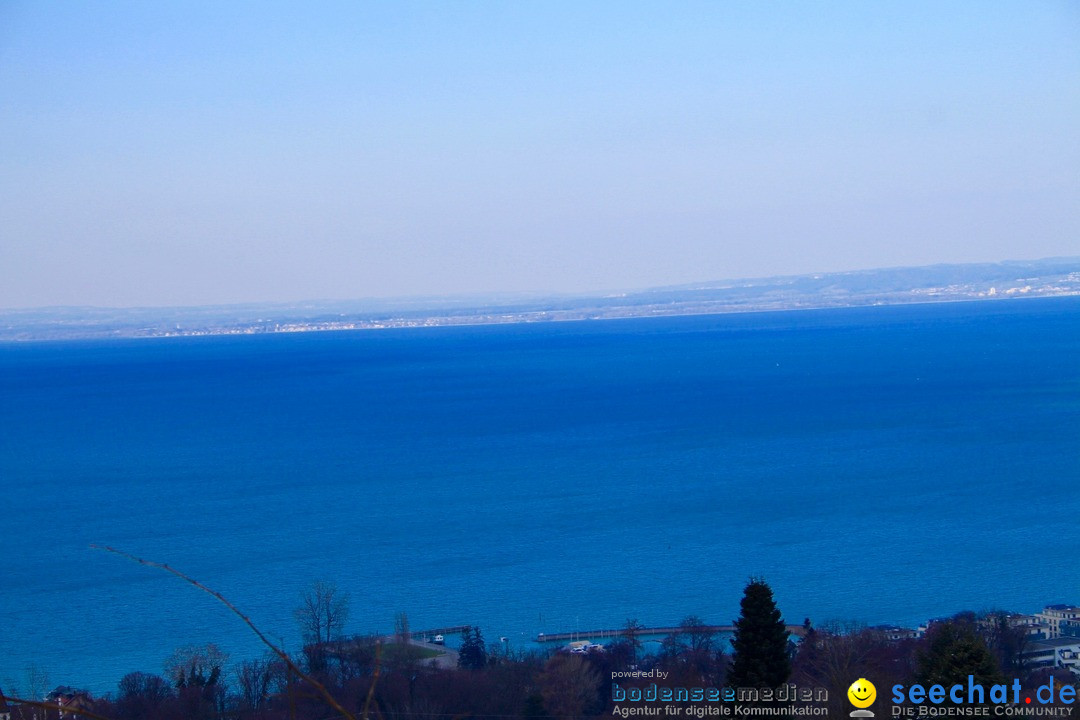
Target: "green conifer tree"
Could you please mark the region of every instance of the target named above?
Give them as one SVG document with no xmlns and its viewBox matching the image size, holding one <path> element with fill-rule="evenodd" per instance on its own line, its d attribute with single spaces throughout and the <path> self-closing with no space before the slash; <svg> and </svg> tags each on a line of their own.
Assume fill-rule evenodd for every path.
<svg viewBox="0 0 1080 720">
<path fill-rule="evenodd" d="M 466 626 L 462 632 L 462 643 L 459 650 L 458 667 L 476 670 L 484 668 L 488 662 L 486 647 L 479 628 L 470 627 Z"/>
<path fill-rule="evenodd" d="M 727 683 L 734 687 L 779 687 L 787 681 L 791 671 L 788 644 L 789 634 L 783 622 L 780 612 L 776 606 L 770 586 L 762 579 L 752 578 L 746 586 L 741 604 L 741 615 L 735 622 L 734 636 L 731 642 L 735 653 Z"/>
</svg>

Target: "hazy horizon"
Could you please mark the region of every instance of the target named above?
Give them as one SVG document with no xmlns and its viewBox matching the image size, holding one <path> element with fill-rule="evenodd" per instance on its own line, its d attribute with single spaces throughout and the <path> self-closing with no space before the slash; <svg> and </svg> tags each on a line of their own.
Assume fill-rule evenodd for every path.
<svg viewBox="0 0 1080 720">
<path fill-rule="evenodd" d="M 157 5 L 113 1 L 88 5 L 12 2 L 0 5 L 0 145 L 0 309 L 70 306 L 164 307 L 518 294 L 592 294 L 732 279 L 1080 255 L 1080 9 L 1070 2 L 785 5 L 752 3 L 614 4 L 323 4 L 314 8 L 253 3 Z"/>
<path fill-rule="evenodd" d="M 583 299 L 647 293 L 651 291 L 712 286 L 721 283 L 736 283 L 775 279 L 820 276 L 827 276 L 879 271 L 884 272 L 954 267 L 966 265 L 1004 265 L 1074 260 L 1080 263 L 1080 256 L 1056 256 L 1028 260 L 1012 258 L 993 261 L 966 263 L 939 263 L 931 265 L 864 268 L 766 276 L 714 278 L 702 278 L 686 283 L 641 287 L 586 289 L 579 291 L 501 291 L 385 296 L 364 296 L 333 298 L 309 297 L 292 300 L 251 300 L 228 303 L 209 303 L 197 305 L 66 305 L 19 307 L 0 307 L 0 312 L 26 312 L 74 309 L 117 310 L 177 310 L 222 307 L 260 307 L 345 304 L 356 302 L 373 302 L 385 309 L 404 308 L 395 304 L 434 302 L 461 303 L 488 301 L 512 301 L 516 299 Z"/>
</svg>

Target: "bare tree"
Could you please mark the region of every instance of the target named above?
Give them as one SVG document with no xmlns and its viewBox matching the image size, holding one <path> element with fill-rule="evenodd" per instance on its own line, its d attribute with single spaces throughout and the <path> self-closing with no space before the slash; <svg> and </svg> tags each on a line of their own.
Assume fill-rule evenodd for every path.
<svg viewBox="0 0 1080 720">
<path fill-rule="evenodd" d="M 265 705 L 271 693 L 274 676 L 275 657 L 271 656 L 264 659 L 246 660 L 237 665 L 235 669 L 239 705 L 241 710 L 248 713 L 252 713 L 261 710 Z"/>
<path fill-rule="evenodd" d="M 1030 648 L 1032 637 L 1023 617 L 999 610 L 994 610 L 983 613 L 977 624 L 984 641 L 998 659 L 1002 670 L 1006 675 L 1014 674 L 1025 678 L 1027 669 L 1025 657 Z"/>
<path fill-rule="evenodd" d="M 183 717 L 193 720 L 201 720 L 220 715 L 225 709 L 225 684 L 222 676 L 229 656 L 214 644 L 208 644 L 204 646 L 191 646 L 176 650 L 165 665 L 166 675 L 176 686 L 180 704 L 180 711 Z"/>
<path fill-rule="evenodd" d="M 694 614 L 683 619 L 680 624 L 680 635 L 686 637 L 686 647 L 691 653 L 708 652 L 712 650 L 715 633 L 710 630 L 703 619 Z"/>
<path fill-rule="evenodd" d="M 646 627 L 635 618 L 627 620 L 620 634 L 631 649 L 632 656 L 631 662 L 636 664 L 638 652 L 642 649 L 642 643 L 640 636 Z"/>
<path fill-rule="evenodd" d="M 177 649 L 166 662 L 164 667 L 166 676 L 177 687 L 203 687 L 217 685 L 220 681 L 228 655 L 213 643 L 202 646 L 190 646 Z"/>
<path fill-rule="evenodd" d="M 408 618 L 406 613 L 402 611 L 396 614 L 395 619 L 395 641 L 403 645 L 408 645 L 411 640 L 411 635 Z"/>
<path fill-rule="evenodd" d="M 126 674 L 119 682 L 119 696 L 117 700 L 117 713 L 122 718 L 131 719 L 164 716 L 163 707 L 176 698 L 172 686 L 164 677 L 140 672 Z"/>
<path fill-rule="evenodd" d="M 30 699 L 40 700 L 44 700 L 49 690 L 50 681 L 48 673 L 44 668 L 35 664 L 31 664 L 26 667 L 27 686 Z"/>
<path fill-rule="evenodd" d="M 315 581 L 310 588 L 301 595 L 300 604 L 294 611 L 295 618 L 300 626 L 305 642 L 314 644 L 330 642 L 342 632 L 348 616 L 349 606 L 349 597 L 347 593 L 339 593 L 335 584 L 322 581 Z"/>
</svg>

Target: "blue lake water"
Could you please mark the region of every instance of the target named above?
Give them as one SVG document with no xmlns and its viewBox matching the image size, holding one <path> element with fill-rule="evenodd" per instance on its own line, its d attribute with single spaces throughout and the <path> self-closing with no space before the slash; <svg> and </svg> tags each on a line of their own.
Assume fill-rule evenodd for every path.
<svg viewBox="0 0 1080 720">
<path fill-rule="evenodd" d="M 1036 610 L 1046 603 L 1080 600 L 1080 298 L 1053 299 L 555 324 L 0 346 L 0 687 L 23 684 L 30 664 L 47 671 L 51 682 L 107 691 L 128 671 L 157 672 L 176 646 L 214 641 L 238 659 L 262 653 L 253 635 L 213 600 L 165 574 L 88 547 L 97 542 L 171 564 L 226 594 L 271 636 L 296 649 L 300 636 L 291 614 L 302 589 L 316 579 L 332 580 L 352 597 L 349 632 L 391 631 L 395 612 L 407 612 L 413 627 L 478 623 L 489 640 L 504 636 L 521 646 L 537 633 L 619 626 L 630 616 L 650 625 L 671 624 L 692 613 L 721 624 L 736 617 L 742 587 L 751 574 L 767 578 L 788 621 L 841 619 L 908 624 L 966 608 Z"/>
</svg>

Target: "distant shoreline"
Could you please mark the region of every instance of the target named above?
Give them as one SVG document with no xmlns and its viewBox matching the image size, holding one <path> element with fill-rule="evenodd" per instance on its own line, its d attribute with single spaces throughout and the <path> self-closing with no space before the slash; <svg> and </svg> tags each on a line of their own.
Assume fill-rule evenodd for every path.
<svg viewBox="0 0 1080 720">
<path fill-rule="evenodd" d="M 7 328 L 0 328 L 0 344 L 23 344 L 30 343 L 98 340 L 123 340 L 271 335 L 458 327 L 476 327 L 525 324 L 593 322 L 657 318 L 697 317 L 885 307 L 919 306 L 1080 297 L 1080 290 L 1067 293 L 997 297 L 957 297 L 888 302 L 778 306 L 750 306 L 721 309 L 715 308 L 670 308 L 663 311 L 618 314 L 584 315 L 540 313 L 543 317 L 525 314 L 508 318 L 492 317 L 433 316 L 422 321 L 411 319 L 394 319 L 374 321 L 311 323 L 289 323 L 273 327 L 251 326 L 150 332 L 128 331 L 104 328 L 97 331 L 62 331 L 53 336 L 10 336 Z"/>
<path fill-rule="evenodd" d="M 754 279 L 655 289 L 613 295 L 519 299 L 428 299 L 389 301 L 316 301 L 286 305 L 241 305 L 174 308 L 52 308 L 0 311 L 0 342 L 19 342 L 217 336 L 495 325 L 773 312 L 1080 296 L 1080 257 L 1021 263 L 938 266 Z"/>
</svg>

